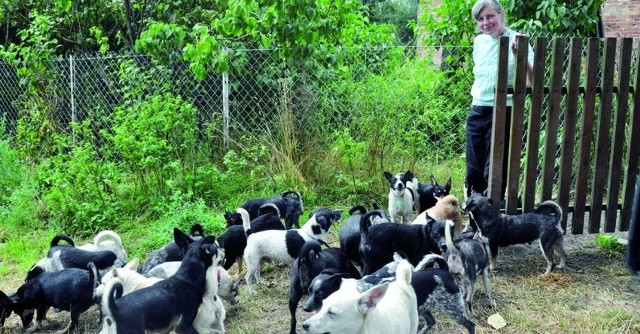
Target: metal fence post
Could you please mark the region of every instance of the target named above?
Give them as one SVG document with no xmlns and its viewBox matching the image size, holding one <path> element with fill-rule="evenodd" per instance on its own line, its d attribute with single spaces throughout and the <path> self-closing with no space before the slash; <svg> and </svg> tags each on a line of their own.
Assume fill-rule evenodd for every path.
<svg viewBox="0 0 640 334">
<path fill-rule="evenodd" d="M 230 123 L 229 114 L 229 92 L 228 71 L 225 71 L 222 75 L 222 82 L 223 90 L 222 88 L 223 100 L 223 142 L 224 150 L 228 152 L 229 146 L 229 121 Z M 223 48 L 223 53 L 227 54 L 228 51 L 226 47 Z"/>
<path fill-rule="evenodd" d="M 72 123 L 76 123 L 75 97 L 75 71 L 74 66 L 73 57 L 71 54 L 69 57 L 69 64 L 70 86 L 70 93 L 71 115 L 71 119 Z M 71 128 L 72 134 L 72 138 L 74 145 L 76 145 L 75 132 L 74 127 Z"/>
</svg>

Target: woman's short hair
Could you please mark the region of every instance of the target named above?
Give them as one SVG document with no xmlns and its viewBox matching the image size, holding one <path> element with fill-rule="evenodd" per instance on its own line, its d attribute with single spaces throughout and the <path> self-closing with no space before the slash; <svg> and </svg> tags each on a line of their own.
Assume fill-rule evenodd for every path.
<svg viewBox="0 0 640 334">
<path fill-rule="evenodd" d="M 495 13 L 504 13 L 504 9 L 500 2 L 496 0 L 478 0 L 474 5 L 472 8 L 472 14 L 473 18 L 477 20 L 480 13 L 485 7 L 490 6 L 497 12 Z"/>
</svg>

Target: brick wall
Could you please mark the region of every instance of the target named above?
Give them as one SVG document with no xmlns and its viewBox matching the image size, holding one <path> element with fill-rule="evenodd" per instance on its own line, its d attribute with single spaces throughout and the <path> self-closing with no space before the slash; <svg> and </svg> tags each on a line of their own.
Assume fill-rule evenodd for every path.
<svg viewBox="0 0 640 334">
<path fill-rule="evenodd" d="M 606 0 L 602 8 L 602 19 L 604 34 L 605 37 L 631 37 L 640 38 L 640 0 Z"/>
</svg>

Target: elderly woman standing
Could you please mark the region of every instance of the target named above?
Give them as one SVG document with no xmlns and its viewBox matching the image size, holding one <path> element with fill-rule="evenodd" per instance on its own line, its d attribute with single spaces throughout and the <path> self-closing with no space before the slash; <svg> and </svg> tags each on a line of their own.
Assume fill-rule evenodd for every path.
<svg viewBox="0 0 640 334">
<path fill-rule="evenodd" d="M 465 195 L 469 196 L 473 192 L 483 192 L 487 189 L 489 173 L 492 125 L 495 91 L 497 76 L 497 62 L 500 37 L 505 36 L 509 38 L 513 52 L 509 54 L 508 69 L 508 85 L 513 85 L 515 70 L 515 58 L 516 38 L 522 35 L 506 27 L 504 10 L 501 4 L 496 0 L 478 0 L 472 8 L 472 14 L 477 24 L 477 29 L 482 33 L 474 38 L 473 49 L 474 68 L 473 66 L 474 81 L 471 89 L 472 101 L 472 106 L 466 120 L 466 170 Z M 527 77 L 530 81 L 532 76 L 533 50 L 529 44 Z M 507 99 L 507 124 L 510 124 L 510 114 L 512 102 L 512 98 L 510 94 Z M 505 147 L 507 151 L 509 134 L 507 129 Z M 506 185 L 503 181 L 503 194 Z M 506 159 L 504 164 L 506 172 Z"/>
</svg>

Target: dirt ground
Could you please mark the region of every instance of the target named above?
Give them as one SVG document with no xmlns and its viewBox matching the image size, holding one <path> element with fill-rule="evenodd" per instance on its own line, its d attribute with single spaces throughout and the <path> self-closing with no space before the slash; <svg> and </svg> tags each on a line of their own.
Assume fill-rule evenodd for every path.
<svg viewBox="0 0 640 334">
<path fill-rule="evenodd" d="M 492 272 L 492 290 L 498 306 L 494 309 L 490 307 L 480 282 L 476 292 L 473 319 L 476 323 L 476 333 L 640 333 L 640 284 L 630 276 L 622 255 L 612 255 L 595 246 L 595 235 L 566 235 L 565 242 L 568 258 L 567 268 L 554 272 L 549 278 L 540 278 L 546 265 L 537 244 L 512 246 L 501 249 L 498 259 L 498 270 Z M 236 308 L 228 308 L 225 324 L 228 333 L 287 333 L 289 329 L 288 293 L 289 283 L 289 266 L 268 265 L 262 277 L 266 283 L 259 287 L 257 296 L 247 296 L 245 286 L 241 286 L 241 302 Z M 65 327 L 69 319 L 69 313 L 49 311 L 44 327 L 39 333 L 53 333 Z M 80 317 L 79 333 L 98 333 L 99 313 L 95 306 Z M 434 312 L 437 323 L 430 333 L 464 333 L 463 328 L 440 313 Z M 0 285 L 2 291 L 14 292 L 25 276 L 21 274 L 13 277 L 3 276 Z M 0 333 L 9 334 L 24 332 L 16 315 L 12 315 L 6 322 Z M 494 313 L 500 314 L 508 324 L 504 328 L 497 330 L 488 325 L 487 318 Z M 298 306 L 298 333 L 302 331 L 301 322 L 309 316 Z"/>
</svg>

